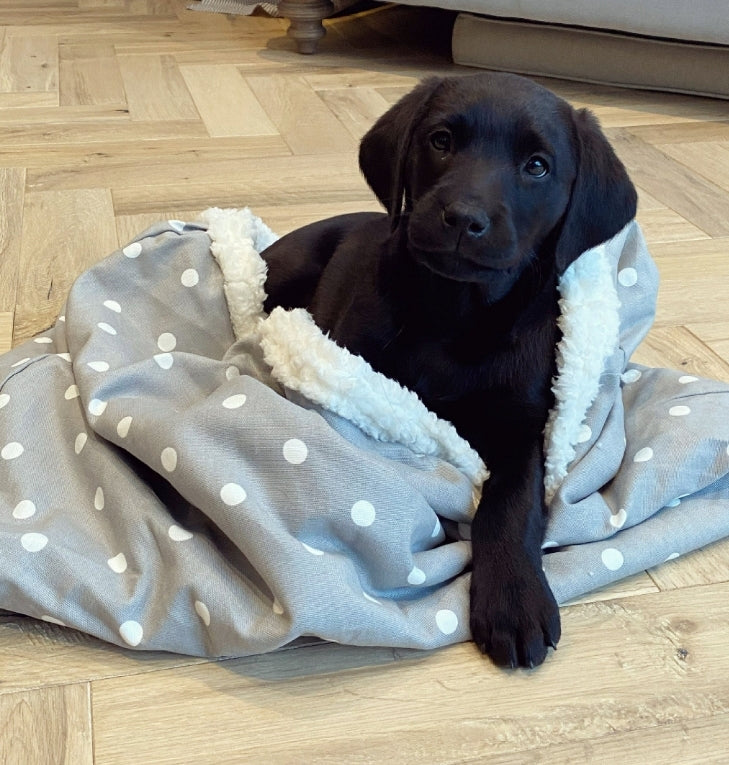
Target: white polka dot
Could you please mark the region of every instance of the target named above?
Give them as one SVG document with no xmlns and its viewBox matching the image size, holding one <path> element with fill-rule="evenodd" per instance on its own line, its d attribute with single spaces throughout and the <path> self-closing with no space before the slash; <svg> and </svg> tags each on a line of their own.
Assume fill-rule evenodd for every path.
<svg viewBox="0 0 729 765">
<path fill-rule="evenodd" d="M 681 384 L 687 384 L 698 381 L 699 378 L 696 377 L 691 375 L 685 375 L 678 378 L 678 382 Z"/>
<path fill-rule="evenodd" d="M 168 225 L 175 231 L 178 233 L 182 233 L 186 224 L 182 221 L 174 219 L 168 220 Z"/>
<path fill-rule="evenodd" d="M 119 422 L 117 426 L 117 433 L 120 438 L 126 438 L 129 432 L 133 419 L 131 416 L 124 416 Z"/>
<path fill-rule="evenodd" d="M 300 439 L 288 439 L 283 446 L 283 454 L 285 459 L 291 464 L 297 465 L 302 463 L 307 459 L 308 453 L 308 448 Z"/>
<path fill-rule="evenodd" d="M 199 274 L 195 269 L 191 268 L 184 271 L 181 276 L 181 282 L 183 286 L 188 287 L 193 287 L 197 285 L 199 281 Z"/>
<path fill-rule="evenodd" d="M 458 619 L 456 615 L 453 611 L 446 609 L 442 609 L 437 612 L 435 617 L 436 623 L 440 631 L 445 635 L 449 635 L 456 631 L 458 627 Z"/>
<path fill-rule="evenodd" d="M 47 615 L 41 615 L 41 620 L 48 623 L 54 624 L 58 626 L 67 627 L 66 623 L 61 620 L 51 616 Z"/>
<path fill-rule="evenodd" d="M 175 335 L 168 332 L 164 332 L 158 337 L 157 344 L 160 350 L 164 352 L 169 352 L 175 349 L 177 342 Z"/>
<path fill-rule="evenodd" d="M 321 550 L 308 545 L 302 542 L 302 546 L 311 554 L 317 556 L 323 556 L 325 552 Z"/>
<path fill-rule="evenodd" d="M 621 376 L 621 381 L 627 384 L 633 383 L 640 379 L 642 375 L 641 371 L 635 368 L 626 370 Z"/>
<path fill-rule="evenodd" d="M 71 357 L 70 353 L 64 352 L 61 353 L 55 354 L 60 358 L 68 362 L 71 362 Z"/>
<path fill-rule="evenodd" d="M 235 409 L 239 408 L 244 405 L 247 399 L 246 394 L 237 394 L 227 398 L 222 402 L 222 406 L 227 409 Z"/>
<path fill-rule="evenodd" d="M 168 529 L 168 536 L 174 541 L 178 542 L 187 541 L 193 538 L 194 534 L 188 531 L 189 530 L 184 529 L 177 525 L 173 523 Z"/>
<path fill-rule="evenodd" d="M 284 609 L 280 603 L 277 599 L 274 599 L 273 603 L 272 604 L 272 612 L 278 615 L 282 615 L 284 613 Z"/>
<path fill-rule="evenodd" d="M 637 270 L 631 267 L 626 267 L 628 268 L 621 269 L 618 274 L 618 282 L 625 287 L 630 287 L 635 285 L 638 280 Z"/>
<path fill-rule="evenodd" d="M 177 466 L 178 456 L 176 450 L 171 447 L 166 447 L 161 453 L 161 462 L 164 469 L 168 472 L 174 472 Z"/>
<path fill-rule="evenodd" d="M 225 504 L 232 507 L 240 504 L 246 499 L 247 493 L 241 486 L 235 483 L 227 483 L 222 488 L 220 492 L 220 497 Z"/>
<path fill-rule="evenodd" d="M 637 463 L 646 462 L 652 459 L 654 455 L 652 448 L 648 447 L 644 447 L 639 450 L 635 455 L 633 461 Z"/>
<path fill-rule="evenodd" d="M 94 416 L 101 416 L 107 408 L 107 402 L 99 399 L 94 398 L 89 402 L 88 409 L 89 413 Z"/>
<path fill-rule="evenodd" d="M 169 370 L 173 366 L 174 358 L 170 353 L 161 353 L 154 356 L 155 361 L 159 367 L 165 370 Z"/>
<path fill-rule="evenodd" d="M 434 526 L 431 533 L 431 538 L 437 538 L 441 531 L 441 526 L 440 519 L 436 518 Z"/>
<path fill-rule="evenodd" d="M 677 552 L 673 552 L 675 553 L 672 553 L 666 558 L 664 562 L 667 562 L 671 560 L 677 559 L 681 555 Z"/>
<path fill-rule="evenodd" d="M 381 605 L 381 602 L 377 600 L 377 599 L 365 592 L 363 592 L 363 595 L 365 599 L 377 605 Z"/>
<path fill-rule="evenodd" d="M 104 372 L 108 371 L 110 367 L 108 363 L 104 361 L 93 361 L 86 364 L 93 370 L 99 372 Z"/>
<path fill-rule="evenodd" d="M 101 329 L 101 330 L 108 334 L 113 335 L 117 335 L 117 330 L 106 322 L 101 322 L 96 325 Z"/>
<path fill-rule="evenodd" d="M 369 502 L 365 500 L 360 500 L 353 505 L 351 509 L 351 516 L 353 521 L 357 526 L 364 527 L 369 527 L 374 523 L 376 516 L 376 512 L 374 506 Z"/>
<path fill-rule="evenodd" d="M 107 560 L 107 564 L 111 570 L 115 572 L 120 574 L 126 571 L 128 564 L 125 556 L 123 553 L 119 553 L 119 554 Z"/>
<path fill-rule="evenodd" d="M 226 367 L 225 375 L 227 380 L 231 380 L 235 379 L 240 376 L 240 371 L 237 367 L 233 366 Z"/>
<path fill-rule="evenodd" d="M 48 544 L 48 539 L 44 534 L 32 532 L 31 533 L 27 533 L 21 536 L 21 544 L 26 551 L 31 552 L 37 552 L 43 549 Z"/>
<path fill-rule="evenodd" d="M 413 567 L 413 569 L 409 573 L 407 579 L 408 583 L 414 585 L 418 585 L 423 584 L 426 580 L 426 575 L 422 570 L 417 567 Z"/>
<path fill-rule="evenodd" d="M 119 303 L 114 300 L 105 300 L 103 306 L 116 313 L 121 313 L 121 307 Z"/>
<path fill-rule="evenodd" d="M 588 424 L 582 424 L 579 431 L 577 438 L 577 442 L 579 444 L 588 442 L 592 437 L 592 431 Z"/>
<path fill-rule="evenodd" d="M 625 509 L 620 508 L 617 513 L 611 515 L 610 519 L 610 523 L 614 528 L 618 529 L 622 528 L 625 523 L 627 519 L 627 515 Z"/>
<path fill-rule="evenodd" d="M 130 646 L 135 647 L 140 644 L 143 638 L 143 628 L 137 621 L 129 620 L 120 625 L 119 632 L 123 640 Z"/>
<path fill-rule="evenodd" d="M 602 561 L 606 568 L 612 571 L 617 571 L 624 565 L 624 556 L 620 551 L 614 548 L 608 548 L 602 551 L 601 556 Z"/>
<path fill-rule="evenodd" d="M 88 439 L 88 435 L 84 432 L 78 434 L 75 440 L 74 447 L 75 452 L 78 456 L 83 449 Z"/>
<path fill-rule="evenodd" d="M 201 601 L 197 600 L 194 603 L 194 607 L 195 611 L 204 624 L 206 626 L 210 626 L 211 620 L 210 612 L 206 604 Z"/>
<path fill-rule="evenodd" d="M 690 414 L 691 410 L 688 406 L 679 405 L 669 408 L 669 415 L 674 416 L 684 416 Z"/>
<path fill-rule="evenodd" d="M 36 512 L 36 505 L 30 500 L 23 500 L 17 504 L 12 513 L 14 518 L 21 520 L 32 517 Z"/>
<path fill-rule="evenodd" d="M 73 384 L 67 388 L 64 394 L 64 398 L 67 400 L 71 400 L 77 398 L 79 395 L 79 390 L 77 385 Z"/>
<path fill-rule="evenodd" d="M 16 458 L 23 454 L 24 450 L 23 446 L 17 442 L 10 442 L 4 446 L 0 452 L 0 457 L 4 460 L 11 460 Z"/>
<path fill-rule="evenodd" d="M 51 338 L 45 337 L 36 337 L 38 338 L 34 338 L 34 342 L 38 344 L 52 344 L 53 340 Z"/>
<path fill-rule="evenodd" d="M 102 487 L 97 487 L 94 497 L 94 506 L 97 511 L 103 510 L 105 506 L 105 499 L 104 492 Z"/>
<path fill-rule="evenodd" d="M 4 393 L 0 395 L 0 409 L 1 409 L 7 405 L 10 400 L 10 396 L 8 394 Z"/>
<path fill-rule="evenodd" d="M 16 362 L 11 365 L 11 368 L 16 368 L 21 366 L 29 361 L 30 361 L 30 357 L 26 357 Z"/>
<path fill-rule="evenodd" d="M 132 259 L 136 258 L 140 255 L 142 251 L 142 246 L 140 242 L 134 242 L 124 247 L 122 251 L 124 255 L 128 258 Z"/>
</svg>

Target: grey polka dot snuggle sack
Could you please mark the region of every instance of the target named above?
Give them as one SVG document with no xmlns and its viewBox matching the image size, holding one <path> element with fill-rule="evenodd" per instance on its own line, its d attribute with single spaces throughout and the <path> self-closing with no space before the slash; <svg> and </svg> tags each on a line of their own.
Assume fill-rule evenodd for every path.
<svg viewBox="0 0 729 765">
<path fill-rule="evenodd" d="M 71 289 L 63 314 L 52 329 L 0 357 L 0 608 L 79 629 L 120 645 L 206 656 L 243 655 L 271 651 L 306 635 L 356 645 L 432 648 L 468 639 L 469 524 L 487 468 L 449 424 L 439 420 L 413 395 L 325 337 L 304 310 L 263 312 L 266 272 L 258 253 L 276 238 L 249 210 L 211 210 L 198 223 L 170 221 L 156 226 L 82 275 Z M 586 252 L 567 270 L 560 284 L 561 328 L 554 406 L 546 428 L 546 493 L 551 510 L 543 566 L 559 603 L 729 535 L 729 425 L 718 413 L 729 410 L 729 386 L 667 370 L 643 368 L 628 361 L 653 320 L 657 275 L 636 222 L 609 241 Z"/>
</svg>

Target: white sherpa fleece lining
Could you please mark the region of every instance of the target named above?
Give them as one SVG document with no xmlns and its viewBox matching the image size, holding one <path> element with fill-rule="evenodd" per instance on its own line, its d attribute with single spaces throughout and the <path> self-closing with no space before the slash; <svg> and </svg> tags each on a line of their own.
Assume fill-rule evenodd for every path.
<svg viewBox="0 0 729 765">
<path fill-rule="evenodd" d="M 296 390 L 311 401 L 351 421 L 369 435 L 381 441 L 404 444 L 416 453 L 440 457 L 457 467 L 479 487 L 489 474 L 477 453 L 457 433 L 454 427 L 429 411 L 415 394 L 374 370 L 362 358 L 337 345 L 316 326 L 310 314 L 303 309 L 274 309 L 268 318 L 264 313 L 266 266 L 259 254 L 277 238 L 249 209 L 227 210 L 213 208 L 202 214 L 212 241 L 211 250 L 221 268 L 234 332 L 238 338 L 255 339 L 261 346 L 274 377 L 289 389 Z M 608 242 L 586 252 L 567 269 L 559 284 L 562 338 L 557 347 L 558 373 L 554 381 L 555 404 L 545 430 L 546 469 L 545 484 L 548 502 L 564 478 L 575 451 L 584 417 L 597 394 L 604 363 L 617 344 L 619 324 L 618 301 L 607 252 Z"/>
</svg>

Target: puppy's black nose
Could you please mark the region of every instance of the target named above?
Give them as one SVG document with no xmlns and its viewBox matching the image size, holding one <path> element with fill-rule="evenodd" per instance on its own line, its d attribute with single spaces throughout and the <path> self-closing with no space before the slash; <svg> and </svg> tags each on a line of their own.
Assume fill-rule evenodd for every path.
<svg viewBox="0 0 729 765">
<path fill-rule="evenodd" d="M 441 214 L 444 225 L 448 228 L 456 229 L 464 233 L 473 238 L 477 238 L 483 235 L 488 229 L 490 224 L 490 220 L 484 211 L 478 208 L 463 202 L 452 202 L 444 207 Z"/>
</svg>

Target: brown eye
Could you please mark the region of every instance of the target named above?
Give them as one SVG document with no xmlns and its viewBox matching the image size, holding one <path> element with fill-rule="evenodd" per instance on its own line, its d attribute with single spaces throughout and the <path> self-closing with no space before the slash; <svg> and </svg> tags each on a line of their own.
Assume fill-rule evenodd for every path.
<svg viewBox="0 0 729 765">
<path fill-rule="evenodd" d="M 524 166 L 524 171 L 531 176 L 537 178 L 541 178 L 547 175 L 550 169 L 546 159 L 538 155 L 534 155 L 528 159 Z"/>
<path fill-rule="evenodd" d="M 430 135 L 430 142 L 434 149 L 440 152 L 449 152 L 451 148 L 451 134 L 445 130 L 439 130 Z"/>
</svg>

